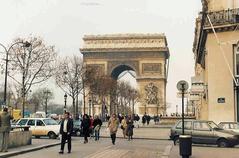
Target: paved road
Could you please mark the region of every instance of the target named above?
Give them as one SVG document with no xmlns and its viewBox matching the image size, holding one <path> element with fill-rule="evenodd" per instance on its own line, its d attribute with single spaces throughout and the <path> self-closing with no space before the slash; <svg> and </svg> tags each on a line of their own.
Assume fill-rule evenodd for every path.
<svg viewBox="0 0 239 158">
<path fill-rule="evenodd" d="M 156 139 L 162 139 L 166 140 L 169 139 L 170 128 L 134 128 L 134 133 L 133 137 L 137 138 L 141 138 Z M 107 132 L 105 127 L 102 127 L 101 132 L 101 136 L 108 136 L 109 138 L 109 133 Z M 122 129 L 119 128 L 117 134 L 118 137 L 123 137 L 123 134 Z"/>
<path fill-rule="evenodd" d="M 70 154 L 66 153 L 62 155 L 58 155 L 59 147 L 59 146 L 44 149 L 37 151 L 15 156 L 12 158 L 43 158 L 41 157 L 50 158 L 59 158 L 57 157 L 64 158 L 111 158 L 115 157 L 120 158 L 129 158 L 133 157 L 148 158 L 159 158 L 162 154 L 167 146 L 172 144 L 173 143 L 169 141 L 157 140 L 137 140 L 129 141 L 125 139 L 117 139 L 116 141 L 116 145 L 112 145 L 110 139 L 106 138 L 102 138 L 99 142 L 95 142 L 92 138 L 88 144 L 83 144 L 83 139 L 81 138 L 73 138 L 73 146 L 72 153 Z"/>
</svg>

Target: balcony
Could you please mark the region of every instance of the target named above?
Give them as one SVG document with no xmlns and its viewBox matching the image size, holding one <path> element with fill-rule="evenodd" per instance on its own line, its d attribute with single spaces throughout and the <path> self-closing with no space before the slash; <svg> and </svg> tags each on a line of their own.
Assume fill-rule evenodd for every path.
<svg viewBox="0 0 239 158">
<path fill-rule="evenodd" d="M 227 25 L 225 26 L 235 25 L 239 23 L 239 8 L 235 9 L 232 9 L 224 10 L 213 12 L 209 12 L 208 14 L 213 25 L 214 26 L 223 26 Z M 208 19 L 206 19 L 205 24 L 205 28 L 210 27 L 211 27 L 209 22 Z"/>
</svg>

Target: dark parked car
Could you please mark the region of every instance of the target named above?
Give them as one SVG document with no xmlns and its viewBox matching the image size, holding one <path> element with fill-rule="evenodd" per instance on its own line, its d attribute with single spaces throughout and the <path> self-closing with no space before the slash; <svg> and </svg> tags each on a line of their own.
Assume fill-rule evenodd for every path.
<svg viewBox="0 0 239 158">
<path fill-rule="evenodd" d="M 78 120 L 74 120 L 73 123 L 73 135 L 76 136 L 82 136 L 81 124 L 81 120 L 80 119 Z"/>
<path fill-rule="evenodd" d="M 227 131 L 221 128 L 212 121 L 208 121 L 190 120 L 185 120 L 185 125 L 184 123 L 185 131 L 185 135 L 191 135 L 192 137 L 192 142 L 198 144 L 212 144 L 217 145 L 220 147 L 232 147 L 239 144 L 239 134 L 236 133 L 232 131 Z M 182 121 L 179 121 L 171 128 L 170 137 L 174 142 L 178 142 L 179 137 L 182 133 Z"/>
</svg>

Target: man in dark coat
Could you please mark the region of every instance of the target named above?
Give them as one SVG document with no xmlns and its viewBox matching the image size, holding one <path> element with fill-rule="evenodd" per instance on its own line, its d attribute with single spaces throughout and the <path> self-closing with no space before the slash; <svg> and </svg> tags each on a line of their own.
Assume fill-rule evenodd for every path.
<svg viewBox="0 0 239 158">
<path fill-rule="evenodd" d="M 127 129 L 126 133 L 128 137 L 128 139 L 129 141 L 133 139 L 133 132 L 134 124 L 132 123 L 134 123 L 132 118 L 130 114 L 126 122 L 127 124 Z"/>
<path fill-rule="evenodd" d="M 8 109 L 6 108 L 4 108 L 2 113 L 0 117 L 0 134 L 2 138 L 1 140 L 0 149 L 1 152 L 7 152 L 9 140 L 9 133 L 11 129 L 11 125 L 10 121 L 12 118 L 12 116 L 8 113 Z"/>
<path fill-rule="evenodd" d="M 66 140 L 67 140 L 68 146 L 68 153 L 71 153 L 71 137 L 73 130 L 73 120 L 68 116 L 70 115 L 69 112 L 65 112 L 64 118 L 61 123 L 60 128 L 60 134 L 62 135 L 61 142 L 61 149 L 59 153 L 62 154 L 64 153 L 64 148 Z"/>
<path fill-rule="evenodd" d="M 86 114 L 84 114 L 83 119 L 81 124 L 81 128 L 83 129 L 84 140 L 84 144 L 88 143 L 88 139 L 90 131 L 90 126 L 91 122 L 90 124 L 90 119 L 88 115 Z"/>
</svg>

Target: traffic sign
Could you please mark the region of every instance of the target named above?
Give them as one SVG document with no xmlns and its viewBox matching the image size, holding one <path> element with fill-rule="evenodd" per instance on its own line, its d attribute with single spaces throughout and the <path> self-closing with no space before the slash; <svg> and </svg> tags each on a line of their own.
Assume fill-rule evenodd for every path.
<svg viewBox="0 0 239 158">
<path fill-rule="evenodd" d="M 180 91 L 184 91 L 182 90 L 186 91 L 189 87 L 188 83 L 186 81 L 182 80 L 177 83 L 177 89 Z"/>
</svg>

